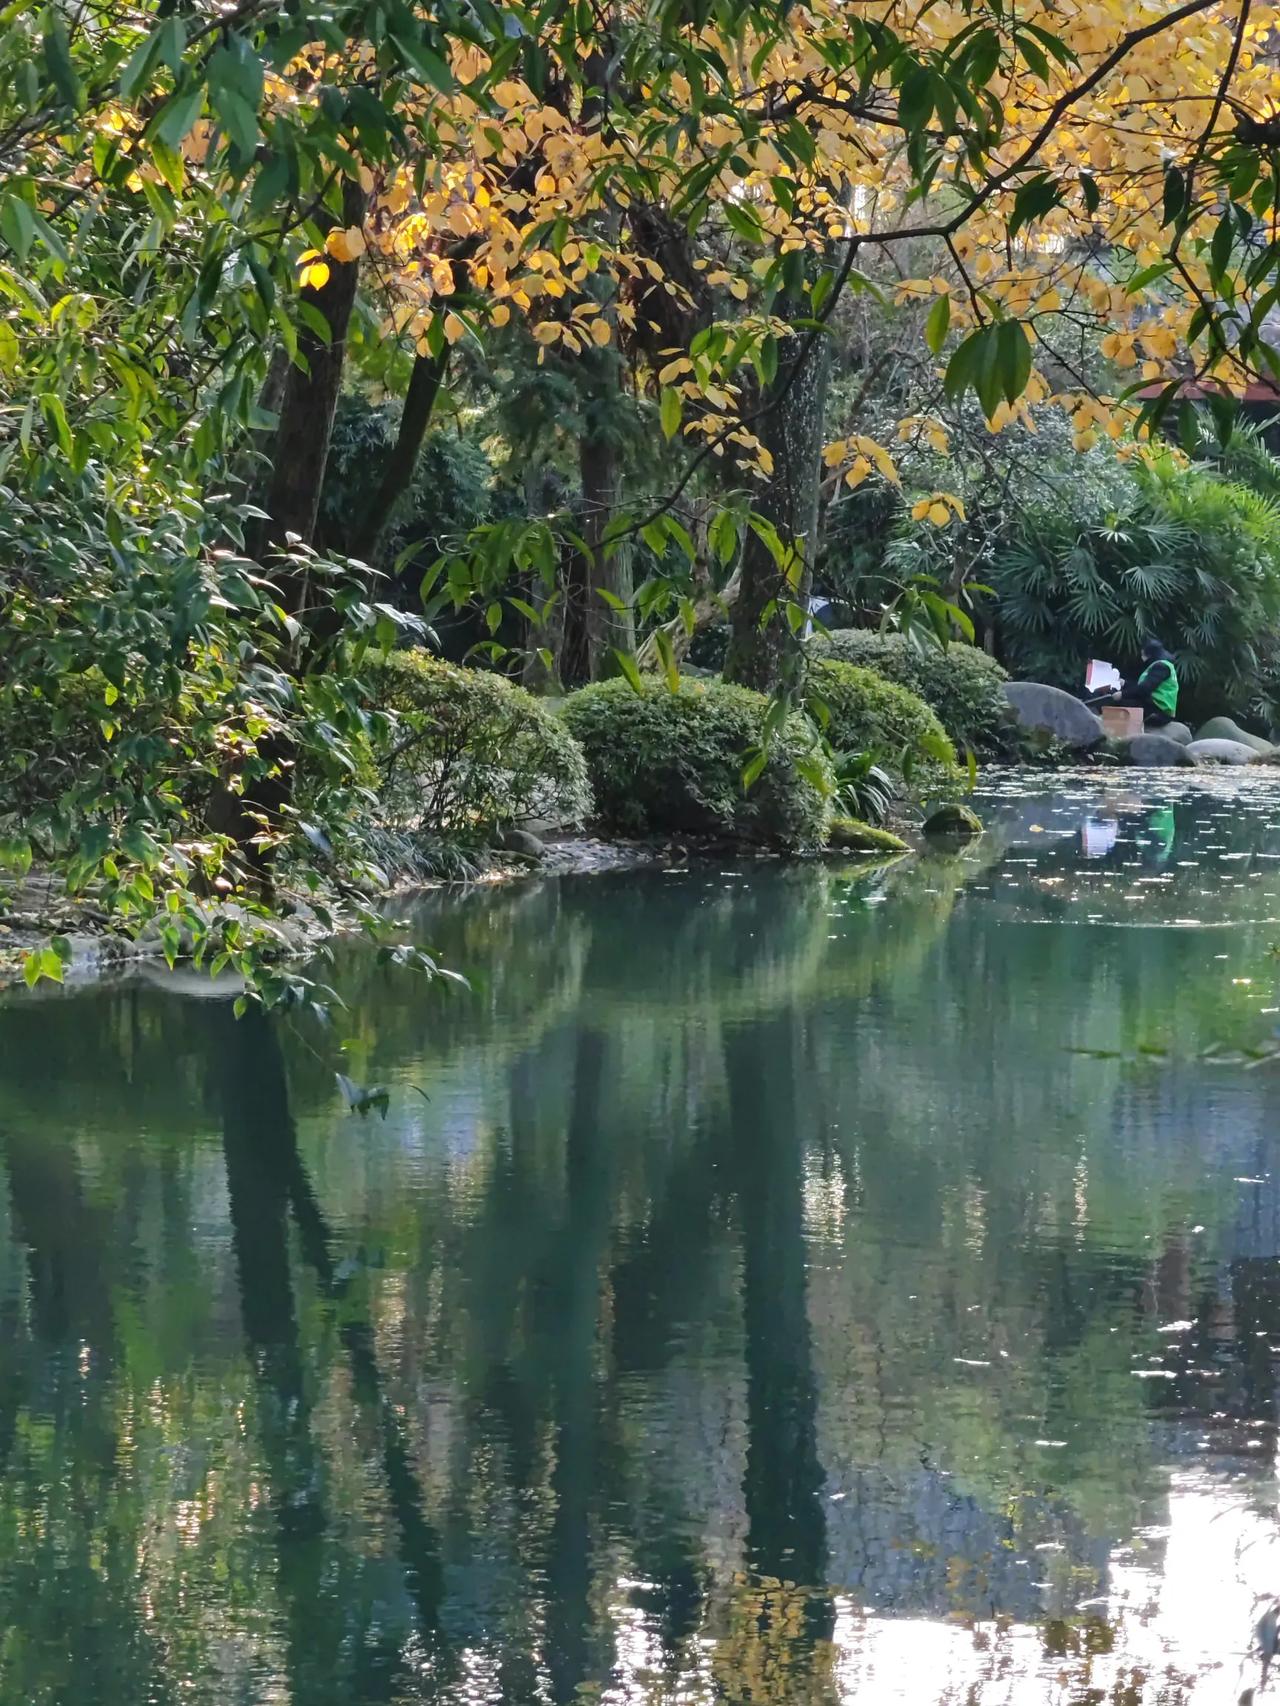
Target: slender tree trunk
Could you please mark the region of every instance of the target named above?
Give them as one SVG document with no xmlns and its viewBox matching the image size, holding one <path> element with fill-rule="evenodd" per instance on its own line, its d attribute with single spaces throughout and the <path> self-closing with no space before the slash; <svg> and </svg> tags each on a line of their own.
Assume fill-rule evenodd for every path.
<svg viewBox="0 0 1280 1706">
<path fill-rule="evenodd" d="M 799 660 L 798 640 L 787 622 L 783 604 L 807 599 L 817 542 L 821 458 L 830 357 L 827 339 L 819 335 L 804 359 L 805 338 L 797 334 L 787 341 L 796 346 L 789 362 L 780 363 L 776 378 L 761 400 L 766 409 L 755 431 L 772 458 L 773 470 L 755 510 L 773 524 L 784 547 L 797 549 L 803 559 L 800 573 L 789 582 L 764 542 L 749 529 L 743 551 L 740 590 L 733 610 L 732 635 L 725 670 L 726 678 L 766 692 L 786 682 Z M 796 300 L 783 310 L 792 317 L 804 311 Z"/>
<path fill-rule="evenodd" d="M 632 651 L 635 641 L 631 553 L 626 543 L 607 558 L 604 547 L 605 533 L 621 498 L 621 468 L 617 448 L 607 434 L 585 434 L 580 442 L 579 459 L 584 509 L 584 537 L 588 546 L 585 581 L 586 662 L 588 679 L 595 680 L 609 672 L 611 650 Z M 619 609 L 609 599 L 619 600 L 623 608 Z"/>
<path fill-rule="evenodd" d="M 375 562 L 397 504 L 411 485 L 421 450 L 447 370 L 449 347 L 446 343 L 437 356 L 419 354 L 415 359 L 395 441 L 363 520 L 351 535 L 348 548 L 352 554 L 369 563 Z"/>
<path fill-rule="evenodd" d="M 347 331 L 358 285 L 359 263 L 327 258 L 328 277 L 318 290 L 308 286 L 301 298 L 320 314 L 328 327 L 327 337 L 304 325 L 298 339 L 298 361 L 290 367 L 284 386 L 272 454 L 272 470 L 265 505 L 266 516 L 254 553 L 266 560 L 286 613 L 304 618 L 314 597 L 306 567 L 275 556 L 293 543 L 312 545 L 345 361 Z M 259 744 L 258 757 L 264 768 L 241 793 L 225 788 L 215 800 L 209 817 L 215 830 L 232 835 L 261 884 L 270 889 L 270 859 L 254 843 L 261 821 L 277 825 L 292 796 L 292 750 L 286 740 L 269 736 Z M 363 225 L 367 198 L 358 180 L 346 179 L 343 186 L 342 227 Z M 295 655 L 294 668 L 306 668 Z"/>
<path fill-rule="evenodd" d="M 306 545 L 313 541 L 345 360 L 347 331 L 358 285 L 359 262 L 328 259 L 329 275 L 322 288 L 304 290 L 302 300 L 320 312 L 328 327 L 328 338 L 305 326 L 299 337 L 299 361 L 290 368 L 284 390 L 273 451 L 273 466 L 266 504 L 265 545 L 283 548 L 292 536 Z M 295 572 L 277 577 L 288 612 L 300 616 L 307 609 L 309 589 L 306 573 Z M 358 181 L 347 179 L 343 188 L 343 222 L 346 227 L 363 224 L 367 198 Z"/>
</svg>

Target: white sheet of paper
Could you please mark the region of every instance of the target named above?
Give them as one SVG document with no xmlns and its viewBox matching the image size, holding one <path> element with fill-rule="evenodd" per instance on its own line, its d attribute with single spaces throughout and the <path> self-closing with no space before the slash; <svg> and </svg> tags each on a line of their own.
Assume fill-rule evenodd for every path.
<svg viewBox="0 0 1280 1706">
<path fill-rule="evenodd" d="M 1086 687 L 1089 692 L 1097 693 L 1109 690 L 1118 690 L 1122 685 L 1122 678 L 1118 670 L 1110 663 L 1100 660 L 1091 660 L 1086 671 Z"/>
</svg>

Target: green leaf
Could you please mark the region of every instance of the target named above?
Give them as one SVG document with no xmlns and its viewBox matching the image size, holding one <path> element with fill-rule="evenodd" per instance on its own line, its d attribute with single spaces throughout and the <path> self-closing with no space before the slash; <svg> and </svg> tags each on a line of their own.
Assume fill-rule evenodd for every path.
<svg viewBox="0 0 1280 1706">
<path fill-rule="evenodd" d="M 898 119 L 907 132 L 921 132 L 928 124 L 934 113 L 935 107 L 933 72 L 924 67 L 918 65 L 904 77 L 899 90 Z"/>
<path fill-rule="evenodd" d="M 1211 278 L 1220 285 L 1224 281 L 1230 262 L 1235 239 L 1235 223 L 1230 208 L 1221 218 L 1215 230 L 1211 245 Z"/>
<path fill-rule="evenodd" d="M 413 21 L 406 17 L 404 24 L 388 30 L 388 36 L 408 66 L 426 82 L 443 94 L 450 94 L 456 91 L 456 82 L 448 66 L 441 56 L 413 33 Z"/>
<path fill-rule="evenodd" d="M 739 548 L 739 536 L 738 517 L 732 509 L 723 508 L 717 512 L 708 529 L 708 542 L 719 563 L 726 567 L 731 563 Z"/>
<path fill-rule="evenodd" d="M 146 76 L 159 44 L 159 27 L 142 39 L 127 62 L 120 76 L 119 87 L 122 97 L 130 101 Z"/>
<path fill-rule="evenodd" d="M 1010 237 L 1015 236 L 1021 227 L 1040 219 L 1048 212 L 1062 204 L 1062 196 L 1058 185 L 1048 173 L 1042 173 L 1020 186 L 1015 195 L 1008 228 Z"/>
<path fill-rule="evenodd" d="M 733 232 L 743 241 L 757 245 L 764 241 L 765 233 L 758 214 L 751 208 L 744 204 L 732 201 L 722 202 L 722 211 Z"/>
<path fill-rule="evenodd" d="M 679 668 L 674 655 L 674 651 L 670 637 L 663 629 L 656 629 L 654 635 L 655 643 L 662 665 L 666 683 L 670 691 L 674 693 L 679 691 L 680 677 Z"/>
<path fill-rule="evenodd" d="M 75 446 L 62 399 L 55 393 L 46 393 L 40 399 L 41 409 L 47 423 L 53 432 L 60 448 L 64 455 L 70 458 L 74 455 Z"/>
<path fill-rule="evenodd" d="M 1023 394 L 1030 377 L 1032 362 L 1031 346 L 1024 326 L 1018 320 L 1007 320 L 1000 323 L 997 333 L 999 371 L 1005 399 L 1012 404 Z"/>
<path fill-rule="evenodd" d="M 177 90 L 158 111 L 148 127 L 147 135 L 168 148 L 177 149 L 190 132 L 200 116 L 204 100 L 204 87 L 197 84 L 185 90 Z"/>
<path fill-rule="evenodd" d="M 679 393 L 670 387 L 663 387 L 660 394 L 660 419 L 664 438 L 670 440 L 679 429 L 682 417 L 682 401 Z"/>
<path fill-rule="evenodd" d="M 1150 284 L 1167 276 L 1173 270 L 1173 262 L 1162 261 L 1151 264 L 1136 271 L 1125 284 L 1125 294 L 1135 294 L 1144 289 Z"/>
<path fill-rule="evenodd" d="M 15 871 L 20 876 L 25 876 L 31 867 L 33 859 L 31 843 L 25 836 L 11 836 L 0 837 L 0 869 Z"/>
<path fill-rule="evenodd" d="M 60 11 L 52 5 L 43 16 L 43 47 L 46 66 L 50 80 L 63 103 L 78 111 L 83 102 L 83 89 L 72 59 L 67 28 Z"/>
<path fill-rule="evenodd" d="M 1174 165 L 1170 165 L 1166 171 L 1164 184 L 1162 224 L 1166 226 L 1175 222 L 1183 212 L 1186 204 L 1186 185 L 1182 172 Z"/>
<path fill-rule="evenodd" d="M 633 653 L 617 648 L 613 648 L 613 655 L 623 675 L 636 693 L 643 693 L 643 681 Z"/>
<path fill-rule="evenodd" d="M 924 332 L 926 344 L 931 352 L 936 356 L 941 351 L 949 329 L 951 313 L 951 305 L 949 293 L 938 297 L 931 308 L 926 319 Z"/>
<path fill-rule="evenodd" d="M 750 754 L 743 768 L 741 778 L 744 792 L 749 792 L 761 775 L 768 761 L 768 752 L 762 746 Z"/>
<path fill-rule="evenodd" d="M 36 234 L 35 217 L 29 204 L 19 196 L 13 195 L 6 198 L 0 209 L 0 235 L 20 262 L 26 263 Z"/>
<path fill-rule="evenodd" d="M 259 141 L 258 107 L 262 97 L 264 72 L 261 62 L 243 37 L 234 35 L 211 56 L 208 71 L 208 90 L 211 109 L 235 150 L 247 161 L 252 158 Z"/>
</svg>

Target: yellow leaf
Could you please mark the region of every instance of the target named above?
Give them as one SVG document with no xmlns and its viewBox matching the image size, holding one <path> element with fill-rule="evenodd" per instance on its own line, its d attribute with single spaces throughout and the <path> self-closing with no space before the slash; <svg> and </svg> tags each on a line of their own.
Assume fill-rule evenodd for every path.
<svg viewBox="0 0 1280 1706">
<path fill-rule="evenodd" d="M 444 336 L 451 345 L 455 344 L 465 336 L 467 329 L 464 322 L 455 313 L 449 312 L 445 317 L 443 325 Z"/>
<path fill-rule="evenodd" d="M 913 521 L 921 521 L 928 515 L 931 507 L 931 500 L 927 498 L 918 501 L 912 506 L 911 517 Z"/>
<path fill-rule="evenodd" d="M 353 226 L 344 230 L 336 228 L 328 233 L 325 242 L 325 248 L 331 256 L 341 262 L 349 262 L 355 260 L 366 251 L 367 244 L 363 234 L 358 227 Z"/>
<path fill-rule="evenodd" d="M 504 303 L 497 303 L 492 310 L 491 319 L 493 324 L 500 327 L 507 325 L 510 319 L 510 307 Z"/>
<path fill-rule="evenodd" d="M 947 525 L 950 519 L 951 513 L 945 504 L 938 502 L 934 502 L 927 508 L 927 517 L 934 526 L 941 527 Z"/>
<path fill-rule="evenodd" d="M 308 264 L 302 271 L 300 279 L 302 287 L 318 291 L 328 282 L 330 275 L 330 268 L 324 261 L 315 261 Z"/>
<path fill-rule="evenodd" d="M 601 318 L 595 320 L 591 326 L 591 337 L 593 342 L 600 347 L 607 345 L 611 339 L 611 330 L 607 321 Z"/>
<path fill-rule="evenodd" d="M 540 344 L 547 346 L 557 341 L 561 337 L 562 329 L 559 323 L 552 321 L 545 321 L 534 327 L 534 337 Z"/>
</svg>

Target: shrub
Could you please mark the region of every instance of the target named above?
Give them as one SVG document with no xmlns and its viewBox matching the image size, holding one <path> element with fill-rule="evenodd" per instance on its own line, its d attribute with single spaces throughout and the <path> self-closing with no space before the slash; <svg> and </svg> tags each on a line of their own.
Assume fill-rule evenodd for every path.
<svg viewBox="0 0 1280 1706">
<path fill-rule="evenodd" d="M 866 629 L 841 629 L 813 641 L 815 654 L 871 669 L 884 678 L 914 692 L 931 707 L 949 737 L 958 745 L 983 754 L 1002 750 L 1009 721 L 1002 685 L 1007 678 L 1003 668 L 978 647 L 954 641 L 947 647 L 919 644 L 906 635 Z"/>
<path fill-rule="evenodd" d="M 578 823 L 591 814 L 592 800 L 583 753 L 560 719 L 530 692 L 495 673 L 448 664 L 421 650 L 403 650 L 365 668 L 376 708 L 391 713 L 390 726 L 375 739 L 376 786 L 388 825 L 462 839 L 486 837 L 494 828 L 528 818 L 545 818 L 557 823 Z"/>
<path fill-rule="evenodd" d="M 934 713 L 919 695 L 865 668 L 833 659 L 817 659 L 810 668 L 808 688 L 809 704 L 816 721 L 824 725 L 829 743 L 839 753 L 870 753 L 892 774 L 909 779 L 917 776 L 930 783 L 955 769 L 955 750 Z"/>
<path fill-rule="evenodd" d="M 804 716 L 792 714 L 774 735 L 764 769 L 749 791 L 743 788 L 743 770 L 749 753 L 762 742 L 769 702 L 765 696 L 731 683 L 681 681 L 675 693 L 663 684 L 647 683 L 639 693 L 621 679 L 583 687 L 565 702 L 562 715 L 584 750 L 601 820 L 623 833 L 666 832 L 717 833 L 793 852 L 822 846 L 830 824 L 832 777 L 812 726 Z"/>
</svg>

